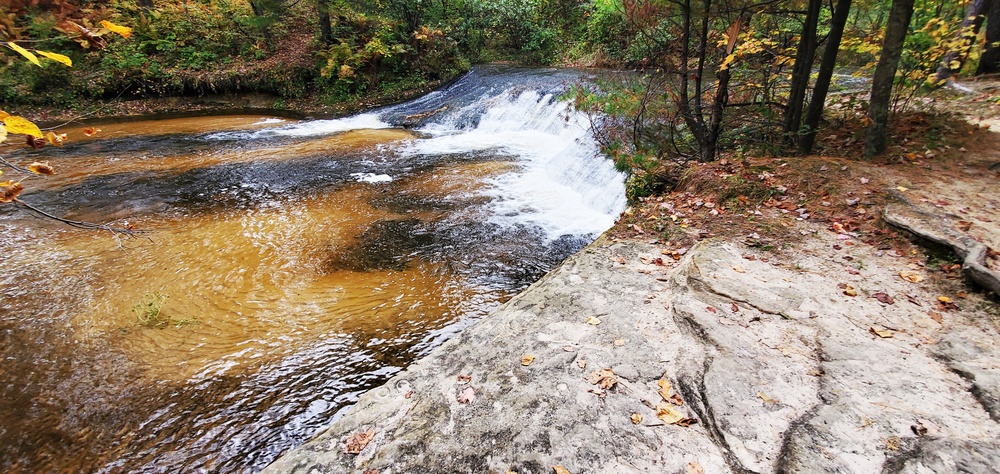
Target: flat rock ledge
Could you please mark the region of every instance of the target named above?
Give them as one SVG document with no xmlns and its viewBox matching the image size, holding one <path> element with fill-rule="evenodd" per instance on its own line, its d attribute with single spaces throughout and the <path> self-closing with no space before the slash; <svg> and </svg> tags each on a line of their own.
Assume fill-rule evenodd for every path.
<svg viewBox="0 0 1000 474">
<path fill-rule="evenodd" d="M 648 243 L 598 241 L 570 259 L 493 314 L 469 328 L 378 388 L 366 393 L 344 417 L 304 445 L 287 453 L 264 471 L 272 473 L 552 473 L 557 465 L 572 473 L 743 473 L 784 472 L 903 473 L 1000 472 L 1000 359 L 995 304 L 976 294 L 941 313 L 934 311 L 935 287 L 898 278 L 906 260 L 856 246 L 850 273 L 822 236 L 809 236 L 797 261 L 778 264 L 776 256 L 726 242 L 702 242 L 676 263 Z M 657 417 L 656 405 L 668 404 L 688 421 L 671 425 Z M 590 375 L 610 368 L 617 382 L 605 390 Z M 857 289 L 850 297 L 838 281 Z M 671 384 L 664 398 L 661 379 Z M 874 294 L 893 295 L 888 303 Z"/>
</svg>

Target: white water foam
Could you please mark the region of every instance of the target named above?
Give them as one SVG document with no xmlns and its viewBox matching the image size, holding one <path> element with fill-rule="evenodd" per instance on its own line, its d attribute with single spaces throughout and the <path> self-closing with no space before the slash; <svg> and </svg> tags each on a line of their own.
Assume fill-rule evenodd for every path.
<svg viewBox="0 0 1000 474">
<path fill-rule="evenodd" d="M 359 182 L 372 183 L 383 183 L 392 182 L 393 178 L 389 175 L 385 174 L 363 173 L 353 173 L 349 175 L 354 178 Z"/>
<path fill-rule="evenodd" d="M 624 193 L 624 176 L 615 170 L 610 160 L 603 157 L 589 132 L 586 118 L 562 102 L 554 101 L 552 97 L 528 91 L 518 94 L 506 93 L 484 99 L 451 116 L 456 118 L 427 126 L 420 130 L 432 137 L 411 142 L 403 148 L 402 153 L 433 155 L 495 150 L 514 157 L 520 166 L 518 170 L 495 178 L 487 194 L 492 198 L 496 221 L 503 224 L 525 224 L 540 227 L 552 239 L 565 235 L 596 235 L 611 227 L 626 204 Z M 476 125 L 462 123 L 460 118 L 474 115 L 478 111 L 483 111 Z"/>
<path fill-rule="evenodd" d="M 276 136 L 307 137 L 323 136 L 355 130 L 391 128 L 393 126 L 381 120 L 379 115 L 371 113 L 364 113 L 356 115 L 337 119 L 304 121 L 285 126 L 249 132 L 245 131 L 235 132 L 221 132 L 208 135 L 207 139 L 222 140 L 249 140 Z M 266 120 L 257 124 L 268 122 Z"/>
</svg>

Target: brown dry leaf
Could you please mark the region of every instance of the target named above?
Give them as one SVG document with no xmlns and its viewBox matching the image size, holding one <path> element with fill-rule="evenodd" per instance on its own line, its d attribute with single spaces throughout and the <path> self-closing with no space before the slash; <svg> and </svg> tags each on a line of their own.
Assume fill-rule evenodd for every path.
<svg viewBox="0 0 1000 474">
<path fill-rule="evenodd" d="M 711 306 L 707 306 L 706 308 L 709 312 L 713 313 L 717 313 L 717 309 Z"/>
<path fill-rule="evenodd" d="M 528 366 L 532 363 L 536 356 L 528 354 L 524 354 L 526 355 L 522 355 L 520 361 L 522 366 Z"/>
<path fill-rule="evenodd" d="M 601 324 L 601 320 L 597 317 L 593 316 L 590 316 L 586 321 L 587 324 L 592 325 L 596 325 L 594 326 Z"/>
<path fill-rule="evenodd" d="M 566 468 L 561 465 L 555 465 L 553 466 L 554 474 L 570 474 L 570 473 Z"/>
<path fill-rule="evenodd" d="M 355 433 L 352 434 L 346 438 L 344 451 L 348 454 L 358 454 L 371 442 L 375 435 L 375 429 L 371 429 L 365 432 Z"/>
<path fill-rule="evenodd" d="M 671 384 L 668 379 L 661 379 L 657 382 L 660 387 L 658 391 L 659 395 L 666 401 L 670 400 L 670 396 Z"/>
<path fill-rule="evenodd" d="M 741 266 L 739 265 L 736 265 L 732 266 L 732 269 L 738 273 L 746 273 L 745 269 Z"/>
<path fill-rule="evenodd" d="M 468 375 L 461 374 L 457 376 L 457 383 L 461 385 L 464 384 L 470 383 L 472 379 L 473 378 L 469 375 Z"/>
<path fill-rule="evenodd" d="M 35 149 L 40 149 L 44 148 L 46 141 L 42 138 L 37 138 L 30 135 L 26 135 L 26 144 L 31 147 Z"/>
<path fill-rule="evenodd" d="M 844 294 L 848 296 L 854 297 L 858 294 L 856 290 L 850 285 L 845 285 L 843 293 Z"/>
<path fill-rule="evenodd" d="M 899 272 L 899 276 L 904 280 L 909 282 L 916 283 L 923 281 L 924 277 L 915 271 L 908 270 L 904 270 Z"/>
<path fill-rule="evenodd" d="M 603 389 L 611 389 L 617 382 L 617 378 L 611 369 L 607 368 L 592 372 L 587 378 L 587 381 L 592 384 L 597 385 Z"/>
<path fill-rule="evenodd" d="M 679 394 L 675 393 L 670 397 L 668 401 L 677 406 L 683 406 L 683 401 Z"/>
<path fill-rule="evenodd" d="M 55 173 L 53 167 L 47 162 L 34 162 L 29 164 L 27 168 L 32 172 L 37 174 L 46 175 L 54 175 Z"/>
<path fill-rule="evenodd" d="M 19 182 L 15 182 L 11 183 L 9 181 L 3 184 L 9 183 L 8 185 L 2 187 L 2 194 L 0 194 L 0 203 L 7 203 L 11 202 L 17 198 L 19 194 L 23 191 L 23 187 Z"/>
<path fill-rule="evenodd" d="M 894 337 L 894 333 L 892 331 L 884 329 L 879 329 L 873 326 L 869 330 L 871 333 L 881 338 L 890 338 Z"/>
<path fill-rule="evenodd" d="M 740 311 L 740 308 L 735 304 L 737 303 L 732 303 L 731 307 L 731 311 L 735 313 Z"/>
<path fill-rule="evenodd" d="M 95 135 L 103 130 L 100 130 L 102 129 L 92 127 L 88 127 L 83 129 L 83 132 L 85 136 L 89 137 Z"/>
<path fill-rule="evenodd" d="M 642 415 L 638 413 L 632 413 L 630 417 L 632 423 L 637 425 L 641 423 L 643 419 Z"/>
<path fill-rule="evenodd" d="M 928 314 L 931 318 L 931 319 L 940 324 L 942 324 L 943 320 L 943 318 L 941 314 L 937 312 L 933 311 L 929 311 Z"/>
<path fill-rule="evenodd" d="M 894 304 L 894 300 L 887 294 L 883 292 L 875 292 L 872 296 L 881 302 L 890 305 Z"/>
<path fill-rule="evenodd" d="M 475 390 L 471 386 L 464 389 L 457 394 L 456 399 L 460 403 L 471 403 L 476 399 Z"/>
<path fill-rule="evenodd" d="M 958 221 L 956 224 L 956 228 L 962 232 L 966 232 L 970 230 L 973 223 L 968 221 Z"/>
</svg>

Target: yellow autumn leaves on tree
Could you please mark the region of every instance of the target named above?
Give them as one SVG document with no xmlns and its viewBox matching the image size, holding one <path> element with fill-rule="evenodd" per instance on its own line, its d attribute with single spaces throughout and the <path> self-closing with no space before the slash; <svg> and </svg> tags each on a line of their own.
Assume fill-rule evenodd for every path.
<svg viewBox="0 0 1000 474">
<path fill-rule="evenodd" d="M 38 126 L 29 120 L 19 116 L 14 116 L 0 110 L 0 143 L 4 142 L 10 134 L 26 135 L 31 142 L 45 138 Z M 6 180 L 0 182 L 0 203 L 7 203 L 15 201 L 24 189 L 20 181 Z M 33 162 L 25 168 L 32 173 L 43 175 L 55 175 L 54 169 L 48 162 Z M 46 139 L 51 143 L 60 147 L 65 138 L 65 134 L 57 134 L 49 132 Z M 0 175 L 4 174 L 0 169 Z"/>
<path fill-rule="evenodd" d="M 6 44 L 10 49 L 16 52 L 37 66 L 41 67 L 42 65 L 38 57 L 39 55 L 60 63 L 68 67 L 72 67 L 72 59 L 62 54 L 40 50 L 29 50 L 11 41 Z M 118 25 L 107 20 L 102 20 L 100 23 L 104 28 L 127 39 L 131 34 L 132 29 L 130 27 Z"/>
</svg>

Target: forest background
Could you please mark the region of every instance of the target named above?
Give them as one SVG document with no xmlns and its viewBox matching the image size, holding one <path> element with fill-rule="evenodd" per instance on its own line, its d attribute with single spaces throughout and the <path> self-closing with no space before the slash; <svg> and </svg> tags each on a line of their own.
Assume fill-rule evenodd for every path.
<svg viewBox="0 0 1000 474">
<path fill-rule="evenodd" d="M 855 112 L 866 132 L 855 137 L 870 158 L 884 153 L 889 134 L 888 116 L 919 103 L 918 95 L 941 85 L 953 74 L 991 74 L 997 72 L 1000 31 L 998 0 L 580 0 L 110 0 L 9 0 L 0 13 L 0 97 L 3 108 L 39 118 L 51 110 L 71 110 L 81 115 L 100 114 L 101 104 L 159 97 L 195 97 L 218 94 L 269 94 L 274 108 L 306 108 L 348 111 L 403 99 L 448 82 L 478 62 L 611 68 L 625 73 L 606 80 L 573 88 L 567 96 L 591 116 L 600 144 L 621 170 L 630 172 L 628 191 L 633 200 L 676 184 L 687 163 L 711 161 L 723 155 L 812 153 L 817 130 Z M 54 60 L 26 61 L 18 49 L 56 53 L 72 60 L 72 68 Z M 103 21 L 132 28 L 127 38 L 115 37 Z M 831 121 L 830 108 L 841 118 Z"/>
</svg>

